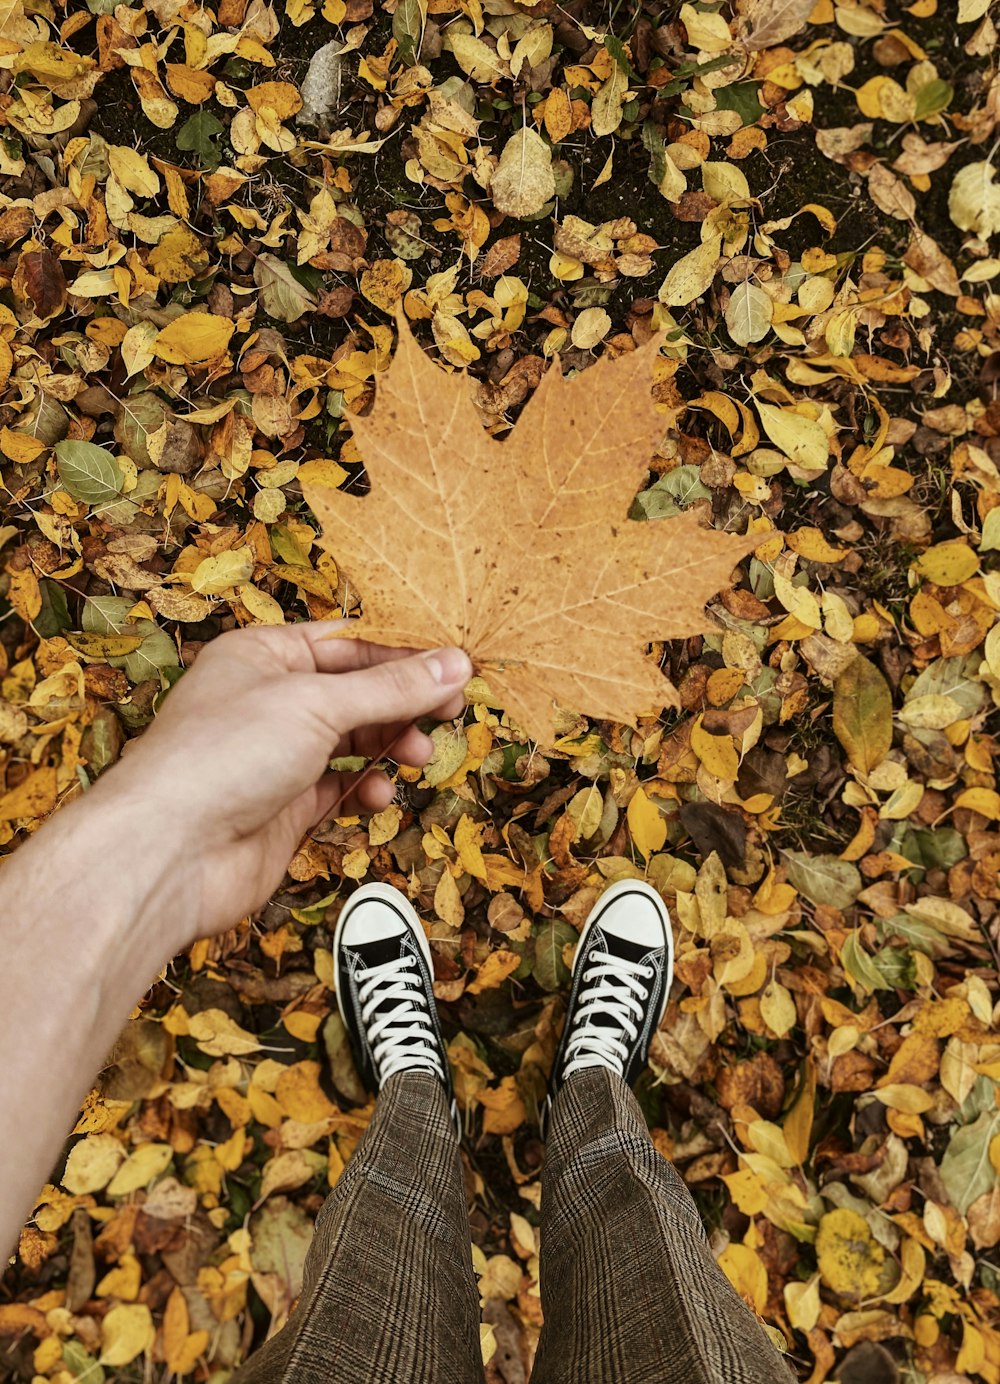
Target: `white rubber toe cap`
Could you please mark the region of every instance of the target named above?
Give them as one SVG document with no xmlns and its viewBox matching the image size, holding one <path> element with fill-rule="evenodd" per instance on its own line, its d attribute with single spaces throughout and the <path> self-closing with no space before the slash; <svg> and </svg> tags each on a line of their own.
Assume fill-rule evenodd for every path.
<svg viewBox="0 0 1000 1384">
<path fill-rule="evenodd" d="M 670 935 L 669 918 L 666 907 L 656 890 L 642 881 L 623 880 L 615 883 L 602 895 L 598 903 L 600 910 L 600 928 L 607 934 L 612 934 L 647 950 L 662 946 Z"/>
</svg>

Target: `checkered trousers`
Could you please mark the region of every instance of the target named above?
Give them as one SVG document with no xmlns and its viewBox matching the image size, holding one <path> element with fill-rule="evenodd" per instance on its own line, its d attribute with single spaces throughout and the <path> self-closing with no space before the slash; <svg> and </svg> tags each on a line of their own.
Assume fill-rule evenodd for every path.
<svg viewBox="0 0 1000 1384">
<path fill-rule="evenodd" d="M 615 1074 L 600 1068 L 578 1072 L 565 1084 L 553 1110 L 542 1182 L 541 1293 L 545 1321 L 532 1374 L 533 1384 L 793 1384 L 794 1377 L 713 1261 L 695 1205 L 677 1172 L 653 1150 L 640 1108 L 630 1090 Z M 426 1072 L 398 1073 L 383 1086 L 372 1123 L 318 1217 L 300 1299 L 287 1324 L 234 1374 L 230 1384 L 484 1384 L 479 1341 L 479 1299 L 472 1270 L 468 1224 L 458 1146 L 441 1086 Z"/>
</svg>

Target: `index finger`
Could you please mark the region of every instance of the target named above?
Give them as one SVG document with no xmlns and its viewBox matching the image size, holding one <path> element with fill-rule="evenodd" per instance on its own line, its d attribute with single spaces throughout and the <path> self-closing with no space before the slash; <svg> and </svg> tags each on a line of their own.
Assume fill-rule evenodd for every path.
<svg viewBox="0 0 1000 1384">
<path fill-rule="evenodd" d="M 253 636 L 271 648 L 274 657 L 283 661 L 290 671 L 314 671 L 322 673 L 352 672 L 409 656 L 417 650 L 413 648 L 376 644 L 355 636 L 349 629 L 358 622 L 344 619 L 302 621 L 287 625 L 253 626 Z M 420 647 L 427 650 L 435 646 L 429 643 Z"/>
</svg>

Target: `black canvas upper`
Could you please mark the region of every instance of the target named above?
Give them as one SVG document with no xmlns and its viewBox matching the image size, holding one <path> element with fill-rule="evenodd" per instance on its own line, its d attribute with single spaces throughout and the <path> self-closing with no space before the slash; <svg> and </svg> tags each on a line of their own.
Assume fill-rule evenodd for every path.
<svg viewBox="0 0 1000 1384">
<path fill-rule="evenodd" d="M 361 971 L 403 957 L 412 956 L 416 960 L 411 973 L 419 977 L 426 1000 L 431 1033 L 440 1053 L 446 1095 L 452 1100 L 450 1070 L 433 990 L 433 976 L 407 914 L 382 899 L 383 906 L 391 907 L 399 915 L 401 931 L 399 935 L 353 946 L 340 945 L 336 955 L 338 996 L 359 1074 L 367 1088 L 377 1093 L 379 1084 L 372 1051 L 362 1019 L 356 974 Z M 373 1012 L 376 1016 L 395 1007 L 397 1001 L 389 1000 Z"/>
</svg>

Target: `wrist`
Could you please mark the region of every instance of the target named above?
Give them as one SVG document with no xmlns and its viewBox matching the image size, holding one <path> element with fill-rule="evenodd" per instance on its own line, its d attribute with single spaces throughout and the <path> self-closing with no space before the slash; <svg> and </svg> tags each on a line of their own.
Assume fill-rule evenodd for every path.
<svg viewBox="0 0 1000 1384">
<path fill-rule="evenodd" d="M 78 800 L 59 811 L 31 842 L 26 843 L 10 860 L 5 880 L 23 899 L 35 917 L 40 903 L 48 914 L 75 927 L 92 951 L 118 951 L 125 963 L 148 970 L 151 975 L 187 944 L 167 884 L 175 872 L 178 854 L 168 832 L 157 826 L 155 805 L 133 792 L 127 775 L 109 774 Z"/>
</svg>

